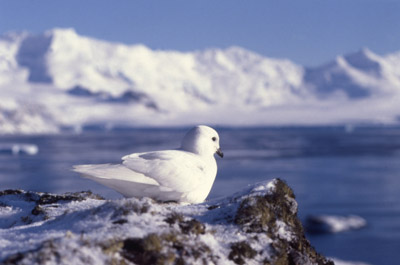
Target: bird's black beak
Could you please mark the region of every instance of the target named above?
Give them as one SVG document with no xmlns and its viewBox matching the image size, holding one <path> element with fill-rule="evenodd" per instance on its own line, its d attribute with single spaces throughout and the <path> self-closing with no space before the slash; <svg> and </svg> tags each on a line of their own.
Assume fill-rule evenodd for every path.
<svg viewBox="0 0 400 265">
<path fill-rule="evenodd" d="M 216 152 L 216 154 L 218 154 L 222 159 L 224 155 L 223 153 L 219 148 Z"/>
</svg>

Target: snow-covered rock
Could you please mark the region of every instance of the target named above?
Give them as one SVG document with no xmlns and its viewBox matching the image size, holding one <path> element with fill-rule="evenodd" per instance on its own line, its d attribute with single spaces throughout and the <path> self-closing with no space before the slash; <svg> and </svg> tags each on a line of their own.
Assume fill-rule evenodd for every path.
<svg viewBox="0 0 400 265">
<path fill-rule="evenodd" d="M 105 200 L 89 192 L 71 193 L 61 195 L 13 190 L 0 191 L 0 263 L 5 264 L 334 264 L 314 251 L 305 237 L 301 224 L 297 216 L 297 206 L 292 190 L 279 179 L 258 184 L 232 196 L 195 205 L 181 205 L 173 203 L 158 203 L 150 199 L 135 199 Z"/>
</svg>

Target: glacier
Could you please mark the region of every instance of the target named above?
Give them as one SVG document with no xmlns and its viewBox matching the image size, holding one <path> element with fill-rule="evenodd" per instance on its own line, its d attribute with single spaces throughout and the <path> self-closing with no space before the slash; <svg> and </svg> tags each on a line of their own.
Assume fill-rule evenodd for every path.
<svg viewBox="0 0 400 265">
<path fill-rule="evenodd" d="M 56 133 L 66 129 L 81 130 L 84 126 L 96 124 L 109 128 L 117 126 L 129 127 L 150 126 L 184 126 L 203 123 L 224 126 L 256 126 L 319 125 L 398 124 L 400 115 L 400 52 L 381 56 L 365 48 L 357 52 L 339 56 L 324 65 L 312 68 L 299 65 L 287 59 L 268 58 L 240 47 L 232 47 L 225 49 L 212 48 L 204 50 L 189 52 L 166 50 L 153 50 L 142 44 L 130 45 L 105 41 L 79 35 L 74 29 L 53 29 L 40 34 L 10 32 L 0 36 L 0 134 Z"/>
</svg>

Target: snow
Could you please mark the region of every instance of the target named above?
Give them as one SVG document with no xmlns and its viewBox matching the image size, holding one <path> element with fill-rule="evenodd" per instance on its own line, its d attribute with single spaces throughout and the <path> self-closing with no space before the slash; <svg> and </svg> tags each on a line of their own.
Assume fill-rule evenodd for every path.
<svg viewBox="0 0 400 265">
<path fill-rule="evenodd" d="M 316 125 L 339 124 L 398 124 L 400 92 L 400 52 L 381 56 L 365 48 L 352 54 L 340 55 L 333 61 L 319 67 L 307 68 L 285 59 L 268 58 L 239 47 L 188 52 L 153 50 L 141 44 L 129 45 L 104 41 L 78 35 L 73 29 L 52 29 L 42 34 L 10 33 L 0 37 L 0 133 L 57 133 L 63 128 L 78 128 L 88 124 L 106 124 L 130 126 L 173 126 L 198 124 L 202 123 L 224 125 Z"/>
</svg>

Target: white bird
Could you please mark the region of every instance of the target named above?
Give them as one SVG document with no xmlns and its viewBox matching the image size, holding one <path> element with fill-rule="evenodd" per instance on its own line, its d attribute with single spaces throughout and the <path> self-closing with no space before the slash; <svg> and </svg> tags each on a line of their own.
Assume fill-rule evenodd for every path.
<svg viewBox="0 0 400 265">
<path fill-rule="evenodd" d="M 85 177 L 100 183 L 115 190 L 126 197 L 135 197 L 137 198 L 148 197 L 161 201 L 175 201 L 185 203 L 199 203 L 204 201 L 208 195 L 211 189 L 217 173 L 217 164 L 214 155 L 215 153 L 223 157 L 219 144 L 219 135 L 215 130 L 207 126 L 201 125 L 191 129 L 184 137 L 180 148 L 173 150 L 169 150 L 140 153 L 135 153 L 122 157 L 122 164 L 104 164 L 76 165 L 73 170 Z"/>
</svg>

